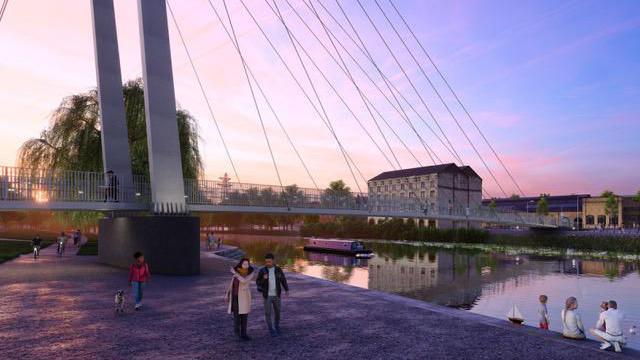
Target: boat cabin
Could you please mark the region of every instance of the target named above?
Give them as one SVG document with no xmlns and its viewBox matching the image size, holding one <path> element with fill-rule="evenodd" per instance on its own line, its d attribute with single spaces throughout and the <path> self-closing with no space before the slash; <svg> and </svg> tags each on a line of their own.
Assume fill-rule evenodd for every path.
<svg viewBox="0 0 640 360">
<path fill-rule="evenodd" d="M 371 253 L 371 250 L 365 249 L 364 245 L 361 241 L 347 240 L 326 239 L 322 239 L 310 238 L 308 242 L 304 249 L 312 251 L 320 251 L 340 253 L 350 254 L 353 255 L 367 253 Z"/>
</svg>

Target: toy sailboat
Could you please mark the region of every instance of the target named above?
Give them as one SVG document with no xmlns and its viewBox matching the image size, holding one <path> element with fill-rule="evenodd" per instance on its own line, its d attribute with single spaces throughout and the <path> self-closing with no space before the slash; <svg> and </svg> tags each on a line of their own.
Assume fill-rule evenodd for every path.
<svg viewBox="0 0 640 360">
<path fill-rule="evenodd" d="M 522 315 L 516 305 L 514 304 L 512 308 L 507 315 L 508 315 L 509 322 L 510 321 L 515 324 L 521 324 L 525 321 Z"/>
</svg>

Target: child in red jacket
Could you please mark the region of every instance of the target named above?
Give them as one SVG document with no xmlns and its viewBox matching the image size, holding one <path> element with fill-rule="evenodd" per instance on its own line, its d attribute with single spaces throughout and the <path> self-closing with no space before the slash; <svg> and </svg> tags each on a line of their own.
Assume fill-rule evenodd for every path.
<svg viewBox="0 0 640 360">
<path fill-rule="evenodd" d="M 149 280 L 151 275 L 148 265 L 145 261 L 144 256 L 141 252 L 136 252 L 134 255 L 135 262 L 130 266 L 130 271 L 128 280 L 130 288 L 132 286 L 133 295 L 135 302 L 135 310 L 142 310 L 142 301 L 144 284 Z"/>
</svg>

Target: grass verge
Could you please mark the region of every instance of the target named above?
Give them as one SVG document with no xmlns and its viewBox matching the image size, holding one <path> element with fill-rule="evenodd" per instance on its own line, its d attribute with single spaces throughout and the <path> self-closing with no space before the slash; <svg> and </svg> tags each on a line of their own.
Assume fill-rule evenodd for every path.
<svg viewBox="0 0 640 360">
<path fill-rule="evenodd" d="M 29 241 L 24 241 L 4 239 L 0 239 L 0 263 L 14 259 L 22 254 L 26 254 L 31 253 L 33 249 Z M 42 248 L 48 246 L 53 242 L 47 241 L 43 241 Z"/>
</svg>

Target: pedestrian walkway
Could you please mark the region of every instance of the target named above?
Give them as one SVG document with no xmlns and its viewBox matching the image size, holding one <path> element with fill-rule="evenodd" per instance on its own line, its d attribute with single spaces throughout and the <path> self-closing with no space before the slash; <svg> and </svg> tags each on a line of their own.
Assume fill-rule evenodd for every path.
<svg viewBox="0 0 640 360">
<path fill-rule="evenodd" d="M 227 314 L 223 296 L 229 280 L 229 261 L 212 257 L 202 257 L 202 275 L 193 277 L 154 276 L 145 291 L 145 311 L 133 312 L 131 295 L 127 292 L 127 313 L 116 317 L 112 308 L 116 289 L 126 289 L 127 271 L 97 264 L 96 257 L 67 254 L 61 258 L 56 257 L 54 246 L 44 250 L 39 260 L 24 256 L 0 266 L 0 359 L 36 359 L 53 358 L 76 359 L 99 358 L 139 358 L 266 359 L 438 359 L 445 358 L 506 359 L 523 358 L 566 359 L 629 358 L 638 356 L 638 352 L 628 351 L 621 355 L 599 351 L 595 342 L 574 342 L 561 339 L 558 334 L 542 332 L 530 327 L 514 327 L 503 321 L 388 294 L 333 283 L 296 274 L 288 274 L 292 296 L 283 299 L 283 336 L 271 339 L 266 329 L 259 294 L 253 289 L 253 311 L 249 316 L 249 334 L 254 340 L 240 343 L 233 337 L 231 316 Z"/>
</svg>

